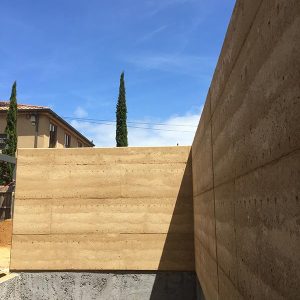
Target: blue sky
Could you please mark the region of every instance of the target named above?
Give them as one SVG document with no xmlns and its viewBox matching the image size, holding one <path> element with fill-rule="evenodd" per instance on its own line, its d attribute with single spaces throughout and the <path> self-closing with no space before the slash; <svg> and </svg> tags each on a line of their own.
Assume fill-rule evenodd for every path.
<svg viewBox="0 0 300 300">
<path fill-rule="evenodd" d="M 219 55 L 235 1 L 231 0 L 137 0 L 53 0 L 49 1 L 17 0 L 3 0 L 0 5 L 0 99 L 9 99 L 12 82 L 18 80 L 18 103 L 25 103 L 50 106 L 55 112 L 64 117 L 75 117 L 110 120 L 115 120 L 115 108 L 117 99 L 120 73 L 124 70 L 127 96 L 128 121 L 152 124 L 131 123 L 136 127 L 146 127 L 151 129 L 129 127 L 129 145 L 158 145 L 191 144 L 192 139 Z M 90 138 L 99 146 L 114 146 L 114 125 L 92 124 L 82 120 L 68 120 L 76 127 Z M 155 125 L 151 123 L 162 123 L 166 126 Z M 170 131 L 156 130 L 165 129 Z"/>
</svg>

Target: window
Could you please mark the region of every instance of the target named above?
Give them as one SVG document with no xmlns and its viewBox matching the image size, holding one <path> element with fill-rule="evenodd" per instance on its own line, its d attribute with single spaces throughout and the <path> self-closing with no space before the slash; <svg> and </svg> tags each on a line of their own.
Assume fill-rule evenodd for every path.
<svg viewBox="0 0 300 300">
<path fill-rule="evenodd" d="M 64 147 L 66 148 L 70 148 L 71 144 L 71 136 L 70 135 L 65 133 Z"/>
<path fill-rule="evenodd" d="M 49 148 L 54 148 L 56 147 L 57 139 L 57 126 L 51 123 L 50 122 L 49 135 Z"/>
<path fill-rule="evenodd" d="M 79 140 L 78 143 L 78 147 L 83 147 L 83 145 Z"/>
</svg>

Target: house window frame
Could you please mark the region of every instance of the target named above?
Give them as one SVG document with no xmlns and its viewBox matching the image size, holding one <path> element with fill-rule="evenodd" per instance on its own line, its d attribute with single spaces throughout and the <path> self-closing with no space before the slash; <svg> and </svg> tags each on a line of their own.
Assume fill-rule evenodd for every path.
<svg viewBox="0 0 300 300">
<path fill-rule="evenodd" d="M 71 134 L 67 132 L 65 132 L 64 137 L 64 147 L 67 148 L 71 148 Z"/>
<path fill-rule="evenodd" d="M 58 127 L 54 122 L 50 121 L 49 128 L 49 148 L 55 148 L 57 147 L 57 143 L 58 139 L 57 138 L 57 133 Z M 51 141 L 52 137 L 53 135 L 54 137 L 54 141 Z M 53 132 L 54 134 L 51 133 Z"/>
</svg>

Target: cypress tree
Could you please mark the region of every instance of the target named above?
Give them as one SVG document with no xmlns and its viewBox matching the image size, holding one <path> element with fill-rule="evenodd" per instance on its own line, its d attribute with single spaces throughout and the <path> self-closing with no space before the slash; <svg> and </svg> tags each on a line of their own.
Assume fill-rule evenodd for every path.
<svg viewBox="0 0 300 300">
<path fill-rule="evenodd" d="M 117 147 L 126 147 L 128 146 L 128 142 L 127 121 L 127 117 L 126 96 L 125 87 L 124 76 L 124 72 L 122 72 L 120 79 L 119 93 L 117 106 L 116 111 L 116 143 Z"/>
<path fill-rule="evenodd" d="M 10 100 L 9 108 L 7 114 L 7 124 L 5 130 L 6 135 L 7 133 L 7 141 L 6 146 L 2 153 L 5 154 L 15 157 L 15 155 L 17 147 L 17 99 L 16 84 L 16 80 L 12 86 L 12 90 Z M 6 163 L 2 164 L 2 170 L 1 174 L 2 180 L 6 183 L 12 182 L 13 176 L 13 172 L 14 166 L 10 164 Z"/>
</svg>

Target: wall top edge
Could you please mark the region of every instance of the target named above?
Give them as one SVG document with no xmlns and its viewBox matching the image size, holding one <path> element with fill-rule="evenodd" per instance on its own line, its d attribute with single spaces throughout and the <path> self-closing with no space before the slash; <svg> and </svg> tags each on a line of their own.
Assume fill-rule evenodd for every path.
<svg viewBox="0 0 300 300">
<path fill-rule="evenodd" d="M 162 150 L 169 149 L 177 149 L 175 148 L 182 149 L 189 149 L 192 147 L 190 146 L 149 146 L 151 147 L 145 146 L 140 146 L 134 147 L 136 146 L 132 146 L 128 147 L 88 147 L 68 148 L 18 148 L 17 151 L 68 151 L 92 151 L 90 152 L 97 150 L 121 150 L 119 151 L 133 150 L 144 149 L 142 150 L 151 149 L 157 149 L 155 150 L 164 149 Z"/>
</svg>

